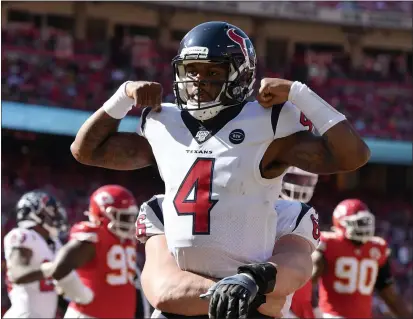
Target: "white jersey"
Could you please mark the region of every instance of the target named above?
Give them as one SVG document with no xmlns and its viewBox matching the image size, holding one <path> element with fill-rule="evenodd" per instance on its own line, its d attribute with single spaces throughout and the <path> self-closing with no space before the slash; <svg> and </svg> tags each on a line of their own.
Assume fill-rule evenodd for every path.
<svg viewBox="0 0 413 319">
<path fill-rule="evenodd" d="M 55 290 L 52 280 L 44 280 L 34 282 L 27 284 L 11 284 L 8 294 L 12 305 L 3 318 L 55 318 L 57 308 L 58 296 Z M 4 251 L 8 270 L 13 266 L 10 259 L 13 248 L 26 248 L 32 250 L 32 256 L 28 269 L 34 270 L 38 270 L 42 263 L 48 261 L 52 261 L 55 257 L 56 252 L 62 247 L 61 242 L 56 238 L 50 246 L 40 234 L 33 230 L 21 228 L 14 228 L 4 237 Z"/>
<path fill-rule="evenodd" d="M 142 114 L 141 125 L 138 133 L 146 138 L 151 146 L 161 175 L 165 183 L 165 199 L 162 206 L 164 212 L 165 232 L 169 248 L 175 257 L 180 268 L 218 278 L 226 277 L 242 264 L 265 261 L 271 255 L 276 234 L 276 216 L 273 206 L 274 199 L 279 197 L 283 175 L 273 179 L 264 179 L 260 172 L 260 162 L 270 143 L 275 139 L 284 137 L 309 128 L 300 123 L 300 111 L 290 102 L 266 110 L 256 102 L 250 102 L 242 106 L 229 108 L 220 112 L 214 120 L 214 127 L 205 127 L 206 123 L 197 120 L 173 104 L 164 104 L 161 113 L 151 112 L 146 108 Z M 241 240 L 248 237 L 248 241 Z"/>
<path fill-rule="evenodd" d="M 318 213 L 310 206 L 296 201 L 282 200 L 277 200 L 273 206 L 278 216 L 278 221 L 276 227 L 277 234 L 275 240 L 272 244 L 273 249 L 277 240 L 286 235 L 293 235 L 301 237 L 308 241 L 313 251 L 315 250 L 319 243 Z M 164 234 L 164 219 L 161 207 L 164 199 L 164 195 L 155 195 L 148 201 L 142 204 L 139 213 L 137 227 L 137 237 L 144 244 L 149 237 L 157 235 Z M 293 293 L 287 297 L 286 302 L 282 310 L 283 317 L 287 317 L 291 304 Z M 240 241 L 247 242 L 251 238 L 240 238 Z M 234 275 L 236 271 L 229 275 Z"/>
</svg>

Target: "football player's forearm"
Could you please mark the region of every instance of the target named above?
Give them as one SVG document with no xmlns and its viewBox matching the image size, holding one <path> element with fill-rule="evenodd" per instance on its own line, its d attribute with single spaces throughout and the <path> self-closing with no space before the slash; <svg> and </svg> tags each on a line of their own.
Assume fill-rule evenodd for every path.
<svg viewBox="0 0 413 319">
<path fill-rule="evenodd" d="M 59 250 L 53 263 L 48 271 L 54 279 L 59 280 L 67 276 L 71 272 L 82 266 L 91 260 L 95 255 L 95 249 L 93 244 L 88 242 L 75 240 L 72 239 Z"/>
<path fill-rule="evenodd" d="M 276 282 L 274 290 L 269 295 L 276 297 L 285 297 L 299 289 L 311 278 L 312 266 L 311 258 L 309 253 L 297 252 L 298 253 L 290 252 L 284 252 L 273 256 L 267 261 L 276 265 L 277 271 Z"/>
<path fill-rule="evenodd" d="M 187 316 L 204 315 L 208 313 L 208 301 L 200 299 L 200 295 L 207 292 L 207 291 L 215 282 L 214 280 L 192 273 L 184 271 L 180 271 L 173 274 L 165 274 L 164 278 L 159 277 L 155 280 L 146 277 L 145 273 L 143 272 L 141 277 L 143 289 L 148 300 L 152 305 L 152 306 L 161 311 Z"/>
<path fill-rule="evenodd" d="M 380 297 L 384 300 L 386 304 L 393 313 L 394 314 L 399 318 L 411 318 L 413 314 L 407 309 L 406 305 L 400 295 L 395 291 L 393 283 L 384 288 L 379 291 L 379 293 Z"/>
<path fill-rule="evenodd" d="M 355 170 L 367 163 L 370 156 L 370 152 L 369 148 L 349 122 L 347 121 L 345 116 L 339 112 L 304 84 L 298 82 L 294 82 L 291 87 L 289 95 L 289 100 L 295 104 L 314 125 L 315 127 L 322 136 L 322 143 L 327 150 L 318 154 L 321 162 L 326 162 L 325 165 L 333 167 L 331 172 L 338 171 L 350 171 Z M 316 172 L 320 170 L 323 173 L 322 169 L 315 164 L 307 163 L 310 169 L 303 169 Z M 317 158 L 313 155 L 313 159 L 317 162 Z M 306 158 L 312 154 L 305 154 Z"/>
<path fill-rule="evenodd" d="M 41 270 L 34 270 L 32 271 L 28 270 L 27 272 L 17 275 L 13 275 L 12 281 L 16 284 L 26 284 L 30 283 L 44 279 L 44 276 Z"/>
<path fill-rule="evenodd" d="M 357 169 L 366 164 L 370 157 L 370 151 L 366 143 L 361 138 L 357 132 L 352 126 L 349 121 L 346 120 L 337 124 L 324 133 L 322 137 L 324 140 L 324 144 L 330 153 L 334 162 L 335 162 L 339 171 L 352 171 Z"/>
</svg>

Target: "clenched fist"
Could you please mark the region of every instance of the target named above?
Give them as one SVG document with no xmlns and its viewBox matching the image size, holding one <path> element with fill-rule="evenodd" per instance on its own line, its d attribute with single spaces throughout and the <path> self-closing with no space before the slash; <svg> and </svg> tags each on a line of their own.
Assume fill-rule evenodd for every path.
<svg viewBox="0 0 413 319">
<path fill-rule="evenodd" d="M 261 80 L 259 92 L 257 96 L 257 100 L 262 106 L 266 108 L 271 107 L 274 105 L 283 103 L 287 101 L 289 94 L 291 86 L 293 82 L 288 80 L 277 78 L 265 78 Z"/>
<path fill-rule="evenodd" d="M 134 82 L 128 82 L 126 85 L 126 93 L 128 97 L 134 99 L 136 107 L 145 107 L 147 106 L 152 107 L 152 111 L 161 112 L 162 92 L 163 90 L 161 84 L 156 82 L 140 81 L 136 81 Z"/>
</svg>

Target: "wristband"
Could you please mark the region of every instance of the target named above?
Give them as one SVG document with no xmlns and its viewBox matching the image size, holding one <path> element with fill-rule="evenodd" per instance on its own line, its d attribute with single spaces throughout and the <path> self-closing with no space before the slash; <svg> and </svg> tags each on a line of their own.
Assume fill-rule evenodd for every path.
<svg viewBox="0 0 413 319">
<path fill-rule="evenodd" d="M 115 119 L 120 119 L 124 118 L 133 106 L 133 99 L 129 98 L 126 93 L 126 84 L 132 81 L 127 81 L 121 85 L 118 89 L 112 96 L 112 97 L 103 104 L 103 108 L 108 115 Z"/>
<path fill-rule="evenodd" d="M 251 264 L 240 266 L 238 269 L 238 274 L 250 274 L 254 279 L 258 287 L 258 292 L 261 294 L 265 294 L 269 293 L 273 291 L 275 287 L 277 271 L 276 267 L 270 263 L 257 263 L 255 264 Z"/>
<path fill-rule="evenodd" d="M 289 93 L 288 100 L 297 106 L 312 123 L 321 135 L 340 122 L 346 120 L 346 117 L 335 109 L 329 104 L 314 92 L 306 85 L 296 80 L 292 85 Z"/>
</svg>

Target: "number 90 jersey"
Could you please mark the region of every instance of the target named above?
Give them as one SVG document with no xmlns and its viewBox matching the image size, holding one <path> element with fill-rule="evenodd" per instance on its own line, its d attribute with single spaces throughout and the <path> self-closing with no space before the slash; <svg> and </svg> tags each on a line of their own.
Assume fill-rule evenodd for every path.
<svg viewBox="0 0 413 319">
<path fill-rule="evenodd" d="M 308 128 L 300 123 L 300 111 L 290 102 L 266 110 L 256 102 L 250 102 L 243 105 L 228 108 L 220 112 L 213 120 L 213 124 L 196 120 L 188 112 L 180 110 L 175 104 L 164 104 L 161 113 L 150 112 L 149 108 L 143 111 L 138 133 L 146 138 L 150 144 L 158 166 L 159 171 L 165 183 L 165 198 L 162 207 L 164 213 L 165 231 L 169 249 L 174 255 L 181 269 L 200 272 L 205 275 L 219 278 L 231 275 L 239 264 L 265 261 L 271 255 L 276 232 L 276 214 L 272 205 L 279 195 L 283 176 L 270 180 L 261 177 L 259 166 L 262 158 L 270 143 L 276 138 L 281 138 Z M 204 265 L 203 269 L 193 269 L 201 263 Z"/>
<path fill-rule="evenodd" d="M 95 244 L 95 256 L 92 260 L 76 270 L 83 284 L 91 289 L 94 294 L 94 298 L 91 303 L 85 305 L 72 302 L 68 306 L 84 315 L 96 318 L 134 318 L 136 307 L 136 289 L 135 285 L 136 275 L 136 248 L 132 240 L 121 241 L 118 237 L 103 226 L 101 227 L 89 222 L 81 222 L 74 225 L 71 230 L 70 235 L 71 240 L 87 241 Z"/>
<path fill-rule="evenodd" d="M 345 238 L 340 234 L 335 232 L 322 232 L 321 235 L 320 245 L 317 249 L 322 252 L 326 263 L 326 270 L 321 277 L 319 288 L 319 304 L 320 310 L 324 313 L 335 317 L 354 318 L 372 318 L 372 294 L 377 282 L 379 275 L 387 261 L 390 251 L 385 240 L 379 237 L 373 237 L 367 242 L 357 247 L 352 241 Z M 388 280 L 381 277 L 380 280 Z"/>
</svg>

